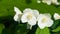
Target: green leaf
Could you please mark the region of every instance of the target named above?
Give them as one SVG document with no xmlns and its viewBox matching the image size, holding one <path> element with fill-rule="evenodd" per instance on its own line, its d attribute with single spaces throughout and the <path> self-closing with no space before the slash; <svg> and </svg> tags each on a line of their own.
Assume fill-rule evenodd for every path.
<svg viewBox="0 0 60 34">
<path fill-rule="evenodd" d="M 56 29 L 52 30 L 54 32 L 59 32 L 60 31 L 60 27 L 59 25 Z"/>
<path fill-rule="evenodd" d="M 17 27 L 17 29 L 15 34 L 28 34 L 26 33 L 30 30 L 27 29 L 27 25 L 25 24 L 19 24 Z"/>
<path fill-rule="evenodd" d="M 10 27 L 4 29 L 2 33 L 3 34 L 27 34 L 29 30 L 26 28 L 26 24 L 11 24 Z"/>
<path fill-rule="evenodd" d="M 1 34 L 3 29 L 4 29 L 4 25 L 0 23 L 0 34 Z"/>
<path fill-rule="evenodd" d="M 54 29 L 57 27 L 60 22 L 59 23 L 60 20 L 55 20 L 54 23 L 51 28 Z"/>
<path fill-rule="evenodd" d="M 42 29 L 38 28 L 37 29 L 35 34 L 50 34 L 49 29 L 47 28 Z"/>
</svg>

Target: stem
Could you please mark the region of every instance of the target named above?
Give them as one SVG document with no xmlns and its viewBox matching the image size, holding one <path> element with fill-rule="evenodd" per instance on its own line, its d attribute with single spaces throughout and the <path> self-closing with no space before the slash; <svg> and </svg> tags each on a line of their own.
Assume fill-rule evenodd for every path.
<svg viewBox="0 0 60 34">
<path fill-rule="evenodd" d="M 27 23 L 27 29 L 32 29 L 32 26 Z"/>
<path fill-rule="evenodd" d="M 32 26 L 30 26 L 30 29 L 32 29 Z"/>
</svg>

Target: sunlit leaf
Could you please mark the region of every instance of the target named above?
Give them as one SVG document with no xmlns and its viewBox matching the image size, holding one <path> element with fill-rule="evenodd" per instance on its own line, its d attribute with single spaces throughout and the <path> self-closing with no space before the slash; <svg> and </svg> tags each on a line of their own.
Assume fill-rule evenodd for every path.
<svg viewBox="0 0 60 34">
<path fill-rule="evenodd" d="M 37 29 L 35 34 L 50 34 L 49 29 L 47 28 L 42 29 L 38 28 Z"/>
<path fill-rule="evenodd" d="M 60 31 L 60 27 L 59 25 L 56 29 L 52 30 L 54 32 L 59 32 Z"/>
<path fill-rule="evenodd" d="M 59 25 L 59 22 L 60 20 L 56 20 L 55 22 L 54 20 L 54 23 L 51 28 L 54 29 Z"/>
</svg>

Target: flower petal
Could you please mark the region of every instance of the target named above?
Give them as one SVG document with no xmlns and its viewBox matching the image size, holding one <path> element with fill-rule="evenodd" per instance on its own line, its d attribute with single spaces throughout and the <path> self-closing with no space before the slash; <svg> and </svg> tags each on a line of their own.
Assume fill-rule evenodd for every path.
<svg viewBox="0 0 60 34">
<path fill-rule="evenodd" d="M 39 21 L 38 20 L 38 25 L 40 29 L 44 29 L 45 28 L 47 24 L 46 23 L 42 23 Z"/>
<path fill-rule="evenodd" d="M 22 12 L 16 7 L 14 7 L 14 11 L 18 14 L 22 14 Z"/>
<path fill-rule="evenodd" d="M 37 10 L 33 10 L 35 17 L 38 17 L 39 15 L 39 11 Z"/>
<path fill-rule="evenodd" d="M 58 0 L 52 0 L 52 4 L 53 3 L 57 5 L 60 5 L 60 2 L 59 4 Z"/>
<path fill-rule="evenodd" d="M 14 7 L 14 10 L 16 13 L 14 17 L 14 20 L 20 22 L 21 16 L 22 16 L 22 12 L 16 7 Z"/>
<path fill-rule="evenodd" d="M 32 26 L 36 24 L 36 17 L 34 15 L 29 21 L 28 19 L 28 24 Z"/>
<path fill-rule="evenodd" d="M 51 1 L 49 1 L 48 0 L 47 5 L 51 5 Z"/>
<path fill-rule="evenodd" d="M 24 14 L 29 13 L 33 13 L 33 10 L 29 8 L 26 8 L 23 12 Z"/>
<path fill-rule="evenodd" d="M 27 14 L 23 14 L 21 18 L 22 23 L 23 23 L 27 22 Z"/>
<path fill-rule="evenodd" d="M 47 13 L 43 14 L 49 18 L 51 18 L 51 15 Z"/>
<path fill-rule="evenodd" d="M 56 20 L 60 19 L 60 15 L 57 13 L 54 14 L 54 19 Z"/>
<path fill-rule="evenodd" d="M 47 25 L 45 26 L 50 27 L 53 25 L 53 20 L 52 19 L 48 19 Z"/>
<path fill-rule="evenodd" d="M 19 22 L 20 21 L 20 17 L 18 15 L 20 14 L 16 14 L 14 17 L 14 20 Z"/>
<path fill-rule="evenodd" d="M 37 19 L 38 20 L 42 18 L 43 17 L 51 18 L 51 15 L 49 14 L 40 14 Z"/>
</svg>

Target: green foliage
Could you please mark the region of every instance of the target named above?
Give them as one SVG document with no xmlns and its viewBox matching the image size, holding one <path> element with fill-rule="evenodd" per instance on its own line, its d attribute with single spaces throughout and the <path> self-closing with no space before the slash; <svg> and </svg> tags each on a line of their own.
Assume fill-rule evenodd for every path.
<svg viewBox="0 0 60 34">
<path fill-rule="evenodd" d="M 59 25 L 56 29 L 52 30 L 54 32 L 59 32 L 60 31 L 60 27 Z"/>
<path fill-rule="evenodd" d="M 5 28 L 3 24 L 0 23 L 0 34 L 1 34 L 3 29 Z"/>
<path fill-rule="evenodd" d="M 14 24 L 16 25 L 12 25 L 8 28 L 5 28 L 2 32 L 2 34 L 28 34 L 26 33 L 30 30 L 26 29 L 26 27 L 27 29 L 26 24 L 17 24 L 19 25 Z"/>
<path fill-rule="evenodd" d="M 27 5 L 26 0 L 1 0 L 0 3 L 0 17 L 5 16 L 12 15 L 14 15 L 13 7 L 15 6 L 20 7 L 18 8 L 22 11 L 26 8 L 38 9 L 40 12 L 41 13 L 49 13 L 53 14 L 57 12 L 58 13 L 60 13 L 60 6 L 52 5 L 43 4 L 43 3 L 38 4 L 36 1 L 37 0 L 34 0 L 28 1 L 32 3 L 28 4 Z M 4 14 L 5 14 L 6 15 L 4 15 Z"/>
<path fill-rule="evenodd" d="M 29 31 L 26 26 L 28 25 L 24 24 L 19 24 L 17 28 L 17 30 L 15 34 L 27 34 L 28 30 Z"/>
<path fill-rule="evenodd" d="M 49 29 L 47 28 L 42 29 L 38 28 L 37 29 L 35 34 L 50 34 Z"/>
<path fill-rule="evenodd" d="M 60 24 L 60 20 L 55 20 L 54 23 L 51 28 L 54 29 Z"/>
</svg>

